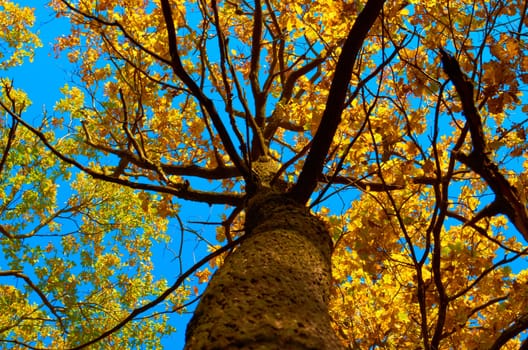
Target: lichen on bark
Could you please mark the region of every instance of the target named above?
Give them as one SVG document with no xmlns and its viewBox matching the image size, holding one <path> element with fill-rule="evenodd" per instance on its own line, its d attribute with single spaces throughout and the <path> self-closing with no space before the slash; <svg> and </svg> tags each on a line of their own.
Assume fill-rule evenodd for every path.
<svg viewBox="0 0 528 350">
<path fill-rule="evenodd" d="M 325 225 L 305 208 L 283 194 L 263 193 L 255 196 L 248 204 L 246 212 L 246 234 L 249 235 L 225 261 L 223 266 L 215 273 L 201 299 L 187 330 L 186 349 L 338 349 L 342 347 L 332 329 L 327 307 L 331 277 L 331 263 L 332 243 Z"/>
</svg>

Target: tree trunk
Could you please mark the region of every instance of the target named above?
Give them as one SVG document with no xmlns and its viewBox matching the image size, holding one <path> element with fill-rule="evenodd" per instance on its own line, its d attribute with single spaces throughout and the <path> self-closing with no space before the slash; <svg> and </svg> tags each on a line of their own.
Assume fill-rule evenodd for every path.
<svg viewBox="0 0 528 350">
<path fill-rule="evenodd" d="M 223 349 L 344 349 L 332 329 L 327 305 L 331 280 L 331 261 L 332 243 L 325 225 L 310 213 L 308 209 L 284 195 L 269 193 L 255 196 L 250 202 L 246 212 L 246 232 L 248 236 L 234 252 L 226 258 L 223 266 L 213 276 L 187 328 L 185 350 Z"/>
</svg>

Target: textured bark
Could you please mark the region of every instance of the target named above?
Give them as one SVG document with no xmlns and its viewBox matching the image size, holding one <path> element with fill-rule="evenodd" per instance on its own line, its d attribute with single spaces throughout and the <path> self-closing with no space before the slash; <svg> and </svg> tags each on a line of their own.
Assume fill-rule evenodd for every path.
<svg viewBox="0 0 528 350">
<path fill-rule="evenodd" d="M 332 243 L 324 224 L 309 213 L 307 209 L 285 196 L 277 194 L 259 194 L 248 205 L 246 217 L 246 238 L 235 252 L 228 257 L 222 267 L 215 273 L 202 297 L 186 332 L 186 349 L 331 349 L 343 349 L 332 329 L 327 305 L 331 278 L 331 262 Z"/>
</svg>

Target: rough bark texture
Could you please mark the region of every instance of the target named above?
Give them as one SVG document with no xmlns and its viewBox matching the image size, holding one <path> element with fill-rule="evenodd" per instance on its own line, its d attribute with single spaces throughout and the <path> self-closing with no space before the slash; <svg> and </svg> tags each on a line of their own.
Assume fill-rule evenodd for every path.
<svg viewBox="0 0 528 350">
<path fill-rule="evenodd" d="M 327 306 L 331 276 L 331 258 L 332 244 L 325 225 L 306 209 L 284 195 L 270 193 L 257 195 L 248 205 L 246 217 L 246 232 L 248 236 L 236 251 L 227 258 L 223 266 L 216 272 L 203 295 L 186 332 L 186 350 L 222 349 L 343 349 L 331 327 Z"/>
</svg>

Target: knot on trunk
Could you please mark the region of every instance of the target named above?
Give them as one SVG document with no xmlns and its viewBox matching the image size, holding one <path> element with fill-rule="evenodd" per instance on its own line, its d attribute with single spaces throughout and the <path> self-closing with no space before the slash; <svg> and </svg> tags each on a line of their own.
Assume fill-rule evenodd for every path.
<svg viewBox="0 0 528 350">
<path fill-rule="evenodd" d="M 251 169 L 254 180 L 258 188 L 272 188 L 272 181 L 280 168 L 281 164 L 275 160 L 268 156 L 261 156 L 258 160 L 251 163 Z"/>
</svg>

